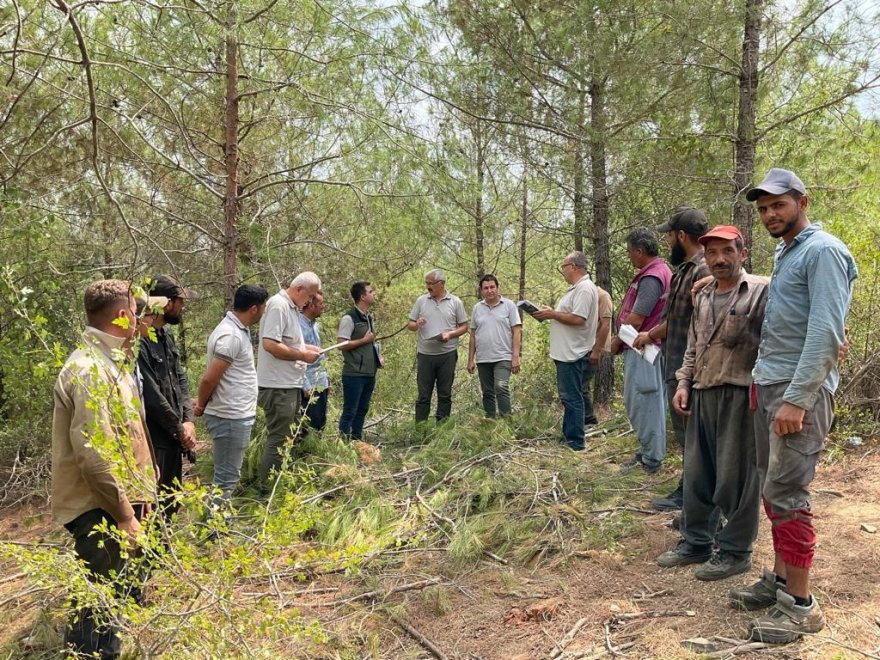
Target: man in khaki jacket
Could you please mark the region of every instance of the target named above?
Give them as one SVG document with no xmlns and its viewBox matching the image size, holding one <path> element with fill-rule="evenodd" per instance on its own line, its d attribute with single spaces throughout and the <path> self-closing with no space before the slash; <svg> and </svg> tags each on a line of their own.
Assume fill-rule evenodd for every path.
<svg viewBox="0 0 880 660">
<path fill-rule="evenodd" d="M 76 556 L 88 567 L 90 579 L 98 582 L 111 581 L 118 597 L 138 597 L 137 577 L 128 575 L 119 542 L 113 535 L 93 531 L 100 524 L 118 528 L 132 544 L 141 532 L 139 519 L 150 511 L 150 504 L 155 500 L 157 479 L 150 443 L 144 424 L 142 403 L 131 357 L 131 348 L 137 327 L 136 305 L 130 282 L 117 280 L 101 280 L 88 285 L 84 297 L 87 325 L 80 344 L 64 365 L 55 383 L 52 450 L 52 511 L 54 516 L 74 537 Z M 65 648 L 81 657 L 96 654 L 105 659 L 120 657 L 120 643 L 111 614 L 84 607 L 76 610 L 64 632 Z"/>
</svg>

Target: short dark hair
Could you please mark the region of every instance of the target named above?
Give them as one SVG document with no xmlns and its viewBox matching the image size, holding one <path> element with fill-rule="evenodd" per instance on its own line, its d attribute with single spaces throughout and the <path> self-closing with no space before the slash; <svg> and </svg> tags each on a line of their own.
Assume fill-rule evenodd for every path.
<svg viewBox="0 0 880 660">
<path fill-rule="evenodd" d="M 626 238 L 626 242 L 629 247 L 642 250 L 648 257 L 656 257 L 659 253 L 659 247 L 656 233 L 646 228 L 638 228 L 631 231 Z"/>
<path fill-rule="evenodd" d="M 90 326 L 99 328 L 108 323 L 114 318 L 117 311 L 123 307 L 129 307 L 134 296 L 130 282 L 116 279 L 106 279 L 93 282 L 87 286 L 83 298 L 87 321 Z"/>
<path fill-rule="evenodd" d="M 372 284 L 368 281 L 356 281 L 351 287 L 350 292 L 352 299 L 357 303 L 364 294 L 366 294 L 367 288 Z"/>
<path fill-rule="evenodd" d="M 255 306 L 259 306 L 265 303 L 269 297 L 268 291 L 261 285 L 243 284 L 235 291 L 233 305 L 234 311 L 240 312 L 244 312 Z"/>
<path fill-rule="evenodd" d="M 785 194 L 791 197 L 795 202 L 799 202 L 799 200 L 803 197 L 803 193 L 794 189 L 789 189 Z"/>
<path fill-rule="evenodd" d="M 495 283 L 496 287 L 500 286 L 497 279 L 493 274 L 485 274 L 480 280 L 479 284 L 481 290 L 483 283 L 491 281 Z"/>
</svg>

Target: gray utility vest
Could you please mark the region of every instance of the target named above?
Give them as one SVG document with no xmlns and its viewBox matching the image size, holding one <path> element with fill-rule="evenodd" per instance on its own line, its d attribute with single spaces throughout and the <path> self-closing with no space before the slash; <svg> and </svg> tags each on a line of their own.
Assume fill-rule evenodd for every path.
<svg viewBox="0 0 880 660">
<path fill-rule="evenodd" d="M 378 368 L 378 350 L 374 342 L 371 342 L 342 353 L 344 361 L 342 372 L 342 376 L 375 376 Z M 357 340 L 363 338 L 369 330 L 373 330 L 373 322 L 371 314 L 364 315 L 356 306 L 350 310 L 346 315 L 352 319 L 354 325 L 350 340 Z"/>
</svg>

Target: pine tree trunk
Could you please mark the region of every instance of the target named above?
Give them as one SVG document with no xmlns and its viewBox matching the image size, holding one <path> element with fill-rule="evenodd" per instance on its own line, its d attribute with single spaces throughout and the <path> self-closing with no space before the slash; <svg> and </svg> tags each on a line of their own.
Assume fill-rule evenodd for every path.
<svg viewBox="0 0 880 660">
<path fill-rule="evenodd" d="M 235 290 L 238 281 L 237 258 L 238 243 L 237 224 L 239 210 L 238 193 L 238 136 L 239 114 L 237 52 L 238 48 L 237 29 L 237 16 L 235 0 L 231 0 L 228 9 L 226 31 L 226 87 L 225 110 L 225 151 L 226 181 L 224 201 L 225 222 L 224 227 L 224 298 L 227 309 L 231 309 Z"/>
<path fill-rule="evenodd" d="M 758 73 L 761 21 L 762 0 L 746 0 L 746 8 L 741 69 L 739 79 L 739 96 L 737 125 L 734 160 L 733 224 L 739 227 L 743 235 L 745 245 L 750 251 L 745 265 L 747 271 L 751 271 L 751 254 L 754 218 L 752 206 L 743 199 L 743 194 L 750 186 L 754 176 L 755 163 Z"/>
</svg>

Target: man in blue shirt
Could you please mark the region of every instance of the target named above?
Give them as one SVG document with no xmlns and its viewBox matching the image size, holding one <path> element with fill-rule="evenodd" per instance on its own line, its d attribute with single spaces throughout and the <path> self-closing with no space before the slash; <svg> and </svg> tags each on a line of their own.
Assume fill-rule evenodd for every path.
<svg viewBox="0 0 880 660">
<path fill-rule="evenodd" d="M 320 432 L 326 424 L 327 412 L 327 403 L 329 392 L 329 378 L 325 363 L 325 355 L 321 354 L 316 361 L 307 365 L 303 389 L 303 404 L 309 427 Z M 322 314 L 325 308 L 323 293 L 319 291 L 309 301 L 303 309 L 299 319 L 305 343 L 317 347 L 321 346 L 320 329 L 318 319 Z M 309 430 L 304 426 L 302 430 L 303 436 Z"/>
<path fill-rule="evenodd" d="M 803 182 L 792 172 L 774 167 L 757 187 L 747 192 L 747 200 L 755 202 L 761 221 L 772 237 L 782 239 L 777 247 L 756 363 L 753 371 L 756 453 L 764 507 L 771 524 L 775 560 L 773 572 L 766 569 L 757 584 L 731 591 L 731 604 L 744 610 L 773 606 L 765 615 L 750 622 L 751 639 L 772 644 L 788 643 L 823 628 L 825 621 L 817 602 L 810 594 L 809 579 L 816 539 L 812 518 L 809 487 L 814 477 L 817 460 L 833 418 L 833 395 L 839 382 L 837 355 L 845 340 L 844 326 L 857 269 L 846 246 L 807 218 L 808 199 Z"/>
</svg>

